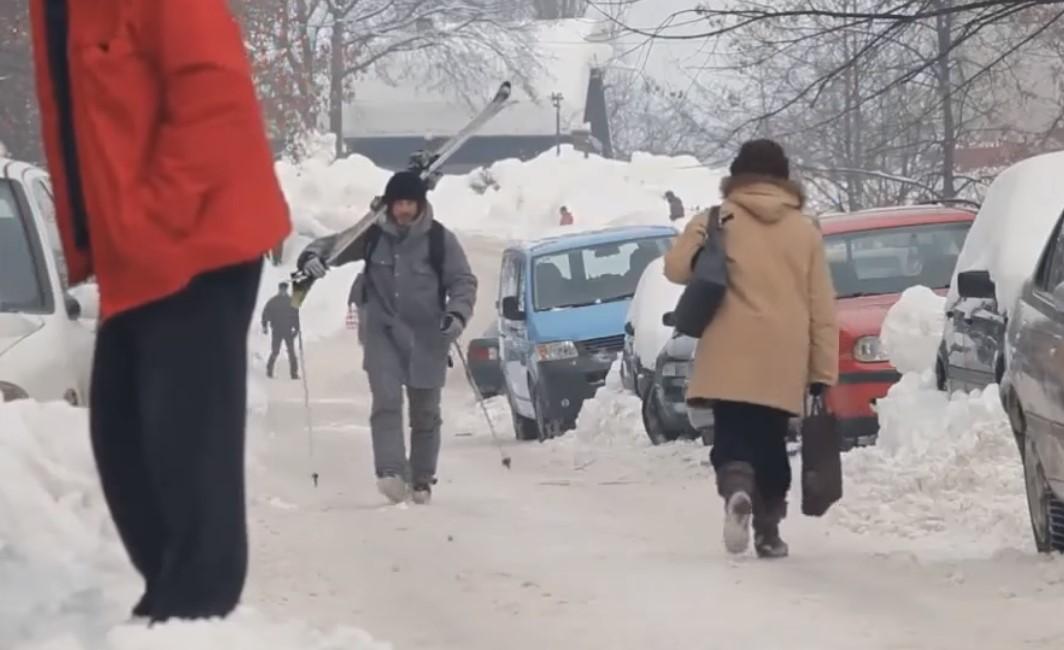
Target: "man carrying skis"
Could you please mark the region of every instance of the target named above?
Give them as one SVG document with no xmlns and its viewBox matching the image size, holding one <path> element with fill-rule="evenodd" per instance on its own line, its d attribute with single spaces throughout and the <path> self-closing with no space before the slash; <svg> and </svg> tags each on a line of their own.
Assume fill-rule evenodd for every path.
<svg viewBox="0 0 1064 650">
<path fill-rule="evenodd" d="M 283 342 L 289 359 L 290 375 L 293 380 L 299 379 L 297 358 L 294 349 L 295 338 L 299 332 L 299 311 L 293 306 L 287 282 L 281 282 L 277 294 L 267 302 L 262 314 L 262 326 L 264 335 L 272 332 L 271 352 L 267 365 L 267 377 L 273 378 L 275 364 Z"/>
<path fill-rule="evenodd" d="M 442 419 L 440 405 L 450 345 L 457 340 L 474 312 L 477 284 L 463 249 L 455 235 L 435 220 L 424 180 L 414 171 L 397 172 L 389 181 L 382 199 L 386 210 L 382 220 L 368 229 L 336 264 L 363 260 L 367 264 L 352 290 L 359 312 L 359 335 L 364 351 L 363 369 L 367 372 L 372 395 L 371 428 L 378 490 L 395 504 L 412 496 L 415 503 L 428 504 L 436 477 Z M 318 279 L 327 273 L 325 258 L 335 241 L 335 235 L 315 241 L 300 256 L 299 269 Z M 402 414 L 404 386 L 409 404 L 411 439 L 409 460 L 406 455 Z"/>
<path fill-rule="evenodd" d="M 55 193 L 58 226 L 72 285 L 95 275 L 100 291 L 101 320 L 95 343 L 89 409 L 91 442 L 104 493 L 119 536 L 147 588 L 132 613 L 154 621 L 224 617 L 237 606 L 244 585 L 248 560 L 244 469 L 248 342 L 264 255 L 290 232 L 287 206 L 278 184 L 241 32 L 225 0 L 82 1 L 31 0 L 33 51 L 44 145 Z"/>
</svg>

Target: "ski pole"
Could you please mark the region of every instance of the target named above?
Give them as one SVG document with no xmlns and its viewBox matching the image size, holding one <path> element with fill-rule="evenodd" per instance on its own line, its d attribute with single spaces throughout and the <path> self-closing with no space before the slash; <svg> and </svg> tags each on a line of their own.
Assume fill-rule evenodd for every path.
<svg viewBox="0 0 1064 650">
<path fill-rule="evenodd" d="M 308 444 L 308 463 L 310 467 L 312 482 L 317 488 L 319 480 L 319 474 L 316 469 L 314 436 L 312 412 L 310 397 L 307 368 L 305 358 L 303 340 L 301 328 L 297 329 L 297 337 L 299 354 L 299 358 L 304 396 L 304 410 L 305 414 Z"/>
<path fill-rule="evenodd" d="M 463 352 L 456 340 L 452 344 L 461 362 L 465 372 L 467 380 L 479 404 L 488 425 L 493 440 L 500 454 L 502 465 L 508 469 L 511 469 L 512 461 L 511 457 L 506 453 L 498 436 L 491 418 L 486 406 L 486 403 L 478 386 L 477 386 Z"/>
</svg>

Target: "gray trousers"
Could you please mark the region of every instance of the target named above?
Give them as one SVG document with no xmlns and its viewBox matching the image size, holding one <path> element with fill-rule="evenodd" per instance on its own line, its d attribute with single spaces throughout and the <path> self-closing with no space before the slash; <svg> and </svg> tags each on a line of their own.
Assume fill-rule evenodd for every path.
<svg viewBox="0 0 1064 650">
<path fill-rule="evenodd" d="M 402 412 L 403 400 L 403 385 L 395 376 L 383 377 L 376 375 L 392 373 L 370 373 L 370 384 L 372 395 L 372 405 L 370 421 L 376 473 L 378 477 L 399 476 L 414 483 L 430 483 L 435 479 L 441 443 L 441 388 L 422 389 L 406 387 L 411 434 L 410 456 L 408 461 L 406 454 Z"/>
</svg>

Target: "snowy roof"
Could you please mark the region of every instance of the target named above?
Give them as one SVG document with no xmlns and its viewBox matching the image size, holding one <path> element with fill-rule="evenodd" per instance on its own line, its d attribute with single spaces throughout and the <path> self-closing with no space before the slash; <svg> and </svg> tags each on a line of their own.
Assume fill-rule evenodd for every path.
<svg viewBox="0 0 1064 650">
<path fill-rule="evenodd" d="M 553 135 L 556 129 L 554 108 L 550 99 L 552 93 L 559 92 L 563 95 L 561 117 L 563 133 L 583 125 L 586 96 L 592 69 L 608 62 L 613 55 L 613 46 L 593 40 L 600 23 L 583 19 L 543 21 L 534 27 L 533 46 L 541 60 L 541 66 L 530 75 L 527 88 L 515 78 L 512 103 L 481 131 L 479 135 Z M 354 85 L 354 100 L 344 107 L 344 133 L 347 138 L 413 136 L 423 137 L 453 134 L 464 125 L 476 110 L 456 92 L 392 84 L 378 75 L 370 75 L 357 80 Z M 495 83 L 487 83 L 483 93 L 483 101 L 487 101 L 497 88 Z M 500 83 L 507 74 L 500 70 Z"/>
</svg>

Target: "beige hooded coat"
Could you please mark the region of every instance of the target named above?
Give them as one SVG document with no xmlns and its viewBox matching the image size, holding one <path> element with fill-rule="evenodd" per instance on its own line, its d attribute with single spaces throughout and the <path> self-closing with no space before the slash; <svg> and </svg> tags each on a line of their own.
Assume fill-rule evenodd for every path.
<svg viewBox="0 0 1064 650">
<path fill-rule="evenodd" d="M 813 221 L 802 213 L 803 195 L 797 184 L 768 177 L 738 176 L 724 179 L 721 218 L 728 261 L 729 287 L 722 305 L 700 339 L 688 388 L 687 399 L 725 400 L 767 406 L 800 415 L 807 388 L 811 383 L 835 384 L 838 371 L 838 333 L 835 315 L 835 294 L 825 256 L 821 234 Z M 704 213 L 694 217 L 665 258 L 665 275 L 672 281 L 684 285 L 690 277 L 693 258 L 703 244 L 708 216 Z"/>
</svg>

